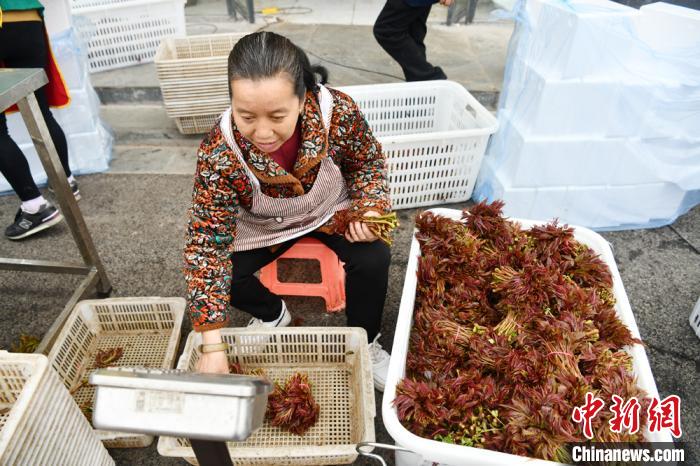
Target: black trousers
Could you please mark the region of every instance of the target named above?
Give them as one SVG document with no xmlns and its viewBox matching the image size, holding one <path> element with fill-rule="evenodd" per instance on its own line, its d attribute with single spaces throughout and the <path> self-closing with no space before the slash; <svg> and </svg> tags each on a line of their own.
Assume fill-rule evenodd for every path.
<svg viewBox="0 0 700 466">
<path fill-rule="evenodd" d="M 369 243 L 351 243 L 340 235 L 329 235 L 313 231 L 305 236 L 318 239 L 336 253 L 341 261 L 345 262 L 346 282 L 346 314 L 348 326 L 364 328 L 367 332 L 369 341 L 373 340 L 379 331 L 388 283 L 388 273 L 390 262 L 390 248 L 380 240 Z M 268 248 L 232 253 L 231 305 L 265 321 L 272 321 L 278 317 L 282 306 L 281 298 L 273 293 L 261 283 L 254 273 L 274 260 L 294 245 L 297 239 L 284 243 L 273 252 Z"/>
<path fill-rule="evenodd" d="M 43 23 L 38 21 L 4 23 L 0 29 L 0 59 L 6 68 L 44 68 L 48 60 L 48 51 Z M 24 155 L 18 146 L 9 136 L 6 118 L 4 113 L 0 113 L 0 172 L 8 181 L 21 200 L 25 201 L 38 197 L 40 193 L 31 175 L 29 165 Z M 45 92 L 46 86 L 34 93 L 67 177 L 71 175 L 68 160 L 68 149 L 65 134 L 49 109 L 48 100 Z"/>
<path fill-rule="evenodd" d="M 432 5 L 424 6 L 409 6 L 402 0 L 388 0 L 379 15 L 374 25 L 373 32 L 378 43 L 393 59 L 397 61 L 403 70 L 406 81 L 419 81 L 439 79 L 446 79 L 446 75 L 440 67 L 436 67 L 427 62 L 424 41 L 427 30 L 426 22 Z"/>
</svg>

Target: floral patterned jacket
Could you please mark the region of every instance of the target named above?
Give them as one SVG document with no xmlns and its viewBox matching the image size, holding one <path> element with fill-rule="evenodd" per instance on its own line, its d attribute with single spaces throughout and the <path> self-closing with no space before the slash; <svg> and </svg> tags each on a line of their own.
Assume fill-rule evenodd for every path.
<svg viewBox="0 0 700 466">
<path fill-rule="evenodd" d="M 194 182 L 192 206 L 189 211 L 189 219 L 186 236 L 184 275 L 187 283 L 188 310 L 195 330 L 202 331 L 224 327 L 228 324 L 227 308 L 229 300 L 232 263 L 230 257 L 236 232 L 236 218 L 240 209 L 249 209 L 252 201 L 252 189 L 251 182 L 240 160 L 226 143 L 217 123 L 200 145 Z M 385 157 L 366 120 L 354 101 L 344 93 L 330 89 L 335 100 L 328 138 L 325 131 L 317 98 L 312 92 L 307 93 L 301 118 L 302 140 L 297 159 L 290 174 L 239 133 L 234 122 L 233 133 L 250 170 L 259 180 L 262 192 L 270 197 L 287 198 L 299 196 L 309 191 L 313 185 L 323 158 L 328 155 L 340 169 L 345 179 L 353 209 L 362 212 L 372 209 L 384 214 L 391 210 L 386 176 Z M 334 217 L 318 230 L 332 232 Z"/>
</svg>

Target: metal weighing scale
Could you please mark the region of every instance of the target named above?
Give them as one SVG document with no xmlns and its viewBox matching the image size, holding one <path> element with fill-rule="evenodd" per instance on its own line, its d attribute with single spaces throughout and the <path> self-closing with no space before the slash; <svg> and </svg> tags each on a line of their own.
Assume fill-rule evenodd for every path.
<svg viewBox="0 0 700 466">
<path fill-rule="evenodd" d="M 116 367 L 94 371 L 89 378 L 89 382 L 97 387 L 93 410 L 93 424 L 95 428 L 112 431 L 172 436 L 189 438 L 196 457 L 201 466 L 224 466 L 233 465 L 225 441 L 245 441 L 263 422 L 267 405 L 267 397 L 274 387 L 266 379 L 248 376 L 225 374 L 204 374 L 175 370 L 145 369 Z"/>
<path fill-rule="evenodd" d="M 227 466 L 232 465 L 226 441 L 245 441 L 263 422 L 267 405 L 267 399 L 273 388 L 272 383 L 263 378 L 243 375 L 223 374 L 204 374 L 175 370 L 111 367 L 93 372 L 88 381 L 97 388 L 93 408 L 93 426 L 98 429 L 112 431 L 181 437 L 189 438 L 196 457 L 201 466 Z M 373 458 L 386 466 L 384 459 L 371 451 L 374 447 L 409 452 L 411 451 L 397 446 L 363 441 L 355 447 L 360 455 Z"/>
</svg>

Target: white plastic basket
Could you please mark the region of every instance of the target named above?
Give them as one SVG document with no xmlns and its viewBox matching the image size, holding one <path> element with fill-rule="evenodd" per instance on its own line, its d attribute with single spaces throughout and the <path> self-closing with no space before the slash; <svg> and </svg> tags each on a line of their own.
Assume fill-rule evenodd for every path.
<svg viewBox="0 0 700 466">
<path fill-rule="evenodd" d="M 700 297 L 695 305 L 693 310 L 690 315 L 689 322 L 691 326 L 700 339 Z"/>
<path fill-rule="evenodd" d="M 461 85 L 452 81 L 431 81 L 339 87 L 355 100 L 381 144 L 387 159 L 392 204 L 394 209 L 400 209 L 464 201 L 470 199 L 489 138 L 498 128 L 498 121 Z"/>
<path fill-rule="evenodd" d="M 119 347 L 123 349 L 123 356 L 113 365 L 117 366 L 171 369 L 174 365 L 185 308 L 185 300 L 181 298 L 142 297 L 136 298 L 115 298 L 100 300 L 88 300 L 79 302 L 73 310 L 47 357 L 78 405 L 93 405 L 95 386 L 83 383 L 95 369 L 95 355 L 97 351 Z M 108 448 L 136 448 L 148 446 L 153 440 L 153 435 L 135 434 L 95 430 L 96 435 Z"/>
<path fill-rule="evenodd" d="M 71 0 L 71 10 L 75 27 L 83 40 L 88 46 L 88 58 L 90 72 L 94 72 L 124 67 L 152 61 L 162 39 L 169 36 L 186 34 L 184 8 L 185 0 Z"/>
<path fill-rule="evenodd" d="M 272 381 L 281 382 L 297 372 L 306 373 L 312 385 L 312 393 L 320 408 L 318 422 L 301 437 L 271 426 L 267 421 L 245 441 L 227 443 L 231 457 L 235 465 L 298 466 L 350 464 L 357 458 L 356 443 L 374 441 L 375 433 L 374 429 L 375 407 L 372 371 L 368 349 L 366 332 L 360 328 L 338 327 L 291 327 L 287 328 L 226 328 L 221 330 L 223 340 L 231 346 L 227 355 L 231 361 L 237 362 L 246 368 L 261 368 Z M 160 436 L 157 451 L 164 456 L 182 457 L 191 464 L 198 464 L 188 439 Z M 201 342 L 201 334 L 192 331 L 176 368 L 193 371 L 201 354 L 196 349 Z"/>
<path fill-rule="evenodd" d="M 393 401 L 396 395 L 396 386 L 405 375 L 405 365 L 412 325 L 417 279 L 417 270 L 420 247 L 414 235 L 411 246 L 389 368 L 386 386 L 382 403 L 382 414 L 384 425 L 397 444 L 411 450 L 421 456 L 424 461 L 423 465 L 434 463 L 457 466 L 499 466 L 503 465 L 516 466 L 551 466 L 559 463 L 524 457 L 496 451 L 449 444 L 420 437 L 410 432 L 400 422 Z M 619 318 L 630 330 L 634 337 L 641 338 L 609 244 L 603 237 L 589 229 L 581 227 L 573 227 L 576 240 L 592 248 L 608 266 L 613 277 L 613 290 L 616 301 L 616 310 Z M 633 368 L 638 384 L 649 396 L 658 398 L 658 392 L 643 345 L 634 345 L 630 350 L 633 360 Z M 674 442 L 669 432 L 655 432 L 647 435 L 647 439 L 652 442 Z M 437 208 L 429 211 L 454 219 L 461 219 L 461 210 Z M 416 463 L 413 455 L 397 455 L 397 466 L 414 466 L 421 465 L 420 461 Z M 542 222 L 512 218 L 526 229 Z"/>
<path fill-rule="evenodd" d="M 115 464 L 106 449 L 95 435 L 89 424 L 55 373 L 50 368 L 46 357 L 38 354 L 16 354 L 0 351 L 0 430 L 0 465 L 48 465 L 109 466 Z"/>
<path fill-rule="evenodd" d="M 179 131 L 184 134 L 192 134 L 205 133 L 211 130 L 217 117 L 230 105 L 227 74 L 228 56 L 235 43 L 246 34 L 240 33 L 228 33 L 185 37 L 174 37 L 163 40 L 156 53 L 155 60 L 164 105 L 169 116 L 174 119 Z"/>
</svg>

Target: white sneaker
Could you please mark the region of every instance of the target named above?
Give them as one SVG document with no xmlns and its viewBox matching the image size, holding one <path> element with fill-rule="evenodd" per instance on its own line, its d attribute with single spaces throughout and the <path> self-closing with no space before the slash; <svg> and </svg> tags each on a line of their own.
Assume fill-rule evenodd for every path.
<svg viewBox="0 0 700 466">
<path fill-rule="evenodd" d="M 381 334 L 377 334 L 373 342 L 368 345 L 370 357 L 372 364 L 374 385 L 376 390 L 383 392 L 385 387 L 390 359 L 390 355 L 387 351 L 383 350 L 381 344 L 377 341 Z"/>
<path fill-rule="evenodd" d="M 291 321 L 291 315 L 287 308 L 286 303 L 282 300 L 282 310 L 278 318 L 270 322 L 266 322 L 260 319 L 256 318 L 251 318 L 247 325 L 248 328 L 263 327 L 271 328 L 280 327 L 285 327 L 289 325 Z"/>
</svg>

